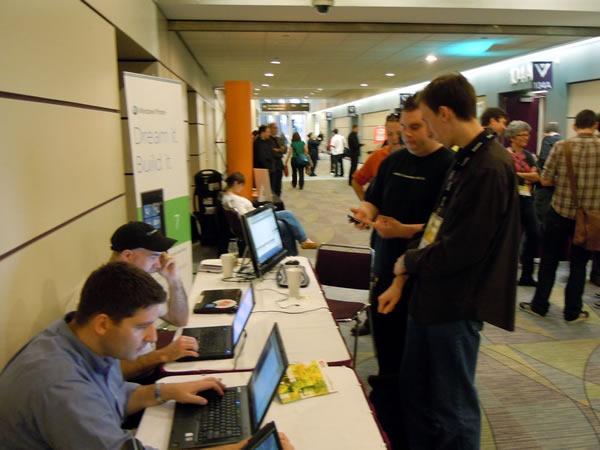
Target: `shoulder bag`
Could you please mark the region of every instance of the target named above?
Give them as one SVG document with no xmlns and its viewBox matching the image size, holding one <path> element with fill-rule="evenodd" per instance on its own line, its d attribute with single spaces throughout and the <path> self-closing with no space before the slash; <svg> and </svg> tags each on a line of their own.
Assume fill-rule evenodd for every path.
<svg viewBox="0 0 600 450">
<path fill-rule="evenodd" d="M 576 188 L 576 181 L 572 161 L 572 150 L 569 142 L 565 140 L 565 157 L 567 165 L 567 170 L 572 197 L 572 200 L 576 208 L 576 221 L 575 230 L 573 238 L 573 243 L 586 249 L 592 251 L 600 251 L 600 211 L 591 211 L 580 208 Z"/>
</svg>

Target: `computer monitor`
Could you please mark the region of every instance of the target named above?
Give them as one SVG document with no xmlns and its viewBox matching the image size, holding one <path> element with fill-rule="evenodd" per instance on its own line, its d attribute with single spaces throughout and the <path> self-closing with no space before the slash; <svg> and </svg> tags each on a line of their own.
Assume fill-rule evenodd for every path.
<svg viewBox="0 0 600 450">
<path fill-rule="evenodd" d="M 256 277 L 260 278 L 269 271 L 283 259 L 287 255 L 287 251 L 284 247 L 278 223 L 273 205 L 264 205 L 243 215 L 242 220 L 246 244 L 250 255 Z"/>
</svg>

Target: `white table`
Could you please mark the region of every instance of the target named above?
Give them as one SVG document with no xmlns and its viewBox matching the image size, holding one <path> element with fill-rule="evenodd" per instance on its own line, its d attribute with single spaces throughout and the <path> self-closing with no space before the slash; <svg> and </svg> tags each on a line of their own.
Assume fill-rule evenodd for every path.
<svg viewBox="0 0 600 450">
<path fill-rule="evenodd" d="M 284 404 L 275 396 L 263 422 L 275 421 L 278 430 L 286 433 L 296 450 L 310 450 L 385 449 L 386 445 L 355 372 L 348 367 L 329 367 L 326 372 L 331 381 L 336 392 L 321 396 Z M 163 450 L 167 450 L 175 404 L 172 400 L 164 404 L 146 409 L 136 435 L 142 443 Z M 213 375 L 222 379 L 227 386 L 246 385 L 250 376 L 250 372 L 230 372 Z M 194 380 L 211 375 L 185 375 L 165 377 L 161 382 L 178 382 Z"/>
<path fill-rule="evenodd" d="M 274 323 L 278 323 L 288 358 L 290 363 L 314 360 L 324 360 L 330 365 L 349 365 L 351 360 L 347 347 L 329 310 L 322 291 L 308 260 L 303 257 L 293 257 L 304 266 L 310 279 L 309 285 L 301 290 L 301 298 L 285 300 L 287 289 L 278 287 L 275 280 L 275 272 L 271 272 L 262 280 L 254 280 L 256 304 L 246 327 L 246 335 L 236 349 L 236 357 L 232 359 L 168 363 L 163 366 L 163 372 L 167 375 L 195 372 L 199 373 L 253 369 Z M 193 306 L 198 301 L 201 291 L 207 289 L 221 289 L 238 287 L 245 292 L 251 282 L 237 283 L 223 281 L 221 274 L 198 272 L 189 296 L 190 310 L 189 327 L 228 325 L 232 324 L 233 314 L 192 314 Z M 181 329 L 176 332 L 175 339 L 181 334 Z"/>
</svg>

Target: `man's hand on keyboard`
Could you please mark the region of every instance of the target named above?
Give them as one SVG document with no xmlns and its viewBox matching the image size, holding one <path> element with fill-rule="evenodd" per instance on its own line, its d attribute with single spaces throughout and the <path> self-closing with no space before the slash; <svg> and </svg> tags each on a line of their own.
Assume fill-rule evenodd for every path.
<svg viewBox="0 0 600 450">
<path fill-rule="evenodd" d="M 165 363 L 174 361 L 185 356 L 198 357 L 198 343 L 194 337 L 188 336 L 182 336 L 156 352 L 161 353 L 161 361 Z"/>
<path fill-rule="evenodd" d="M 223 395 L 226 386 L 216 378 L 212 377 L 206 377 L 199 380 L 180 383 L 164 383 L 161 387 L 161 396 L 164 401 L 173 399 L 180 403 L 185 403 L 203 405 L 205 405 L 209 402 L 204 398 L 200 392 L 213 389 L 218 395 Z"/>
</svg>

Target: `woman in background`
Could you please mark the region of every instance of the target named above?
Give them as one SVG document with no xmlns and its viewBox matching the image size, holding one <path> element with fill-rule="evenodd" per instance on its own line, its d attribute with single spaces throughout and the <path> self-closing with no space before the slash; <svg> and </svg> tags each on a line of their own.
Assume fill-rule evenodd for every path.
<svg viewBox="0 0 600 450">
<path fill-rule="evenodd" d="M 304 171 L 306 166 L 311 164 L 307 146 L 304 141 L 302 141 L 298 132 L 294 132 L 292 137 L 291 150 L 288 154 L 285 164 L 291 159 L 292 175 L 292 185 L 294 189 L 299 184 L 299 189 L 303 190 L 304 182 Z M 308 165 L 304 162 L 308 160 Z"/>
<path fill-rule="evenodd" d="M 513 158 L 517 179 L 519 195 L 521 224 L 524 232 L 521 255 L 521 276 L 518 283 L 521 286 L 537 286 L 537 282 L 533 277 L 534 261 L 538 248 L 540 237 L 539 225 L 537 220 L 532 192 L 533 185 L 540 180 L 535 157 L 525 149 L 529 141 L 531 129 L 530 125 L 523 121 L 514 120 L 510 122 L 505 131 L 505 135 L 510 141 L 509 150 Z"/>
<path fill-rule="evenodd" d="M 243 188 L 245 183 L 245 176 L 239 172 L 234 172 L 225 179 L 226 185 L 226 189 L 222 196 L 221 201 L 224 207 L 230 210 L 234 210 L 240 215 L 244 214 L 255 209 L 255 208 L 249 200 L 239 195 Z M 276 218 L 284 223 L 288 226 L 280 228 L 283 234 L 289 229 L 294 239 L 300 244 L 302 249 L 316 249 L 318 244 L 307 237 L 305 230 L 298 220 L 294 213 L 288 210 L 275 211 Z"/>
</svg>

